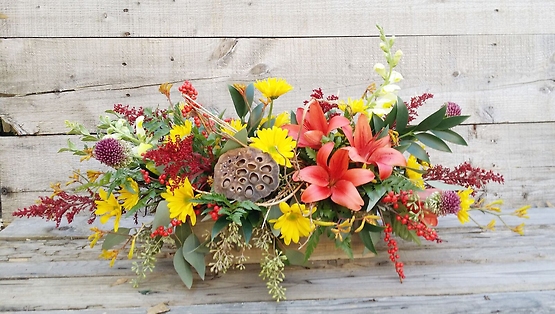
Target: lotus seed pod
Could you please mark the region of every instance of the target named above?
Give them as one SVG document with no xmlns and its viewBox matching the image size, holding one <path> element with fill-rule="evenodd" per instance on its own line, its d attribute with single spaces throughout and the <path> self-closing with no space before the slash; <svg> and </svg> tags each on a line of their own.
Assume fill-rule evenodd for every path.
<svg viewBox="0 0 555 314">
<path fill-rule="evenodd" d="M 279 166 L 270 155 L 255 148 L 248 147 L 231 150 L 221 155 L 214 169 L 214 180 L 213 187 L 215 192 L 226 196 L 227 198 L 240 201 L 249 200 L 254 202 L 271 194 L 279 185 L 278 177 L 279 173 Z"/>
</svg>

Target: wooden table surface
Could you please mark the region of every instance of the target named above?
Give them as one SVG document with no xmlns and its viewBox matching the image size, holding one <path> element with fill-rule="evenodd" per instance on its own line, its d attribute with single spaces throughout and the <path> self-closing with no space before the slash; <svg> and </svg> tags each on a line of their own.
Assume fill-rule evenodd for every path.
<svg viewBox="0 0 555 314">
<path fill-rule="evenodd" d="M 258 276 L 259 265 L 249 265 L 245 271 L 234 270 L 222 276 L 208 276 L 205 281 L 196 280 L 191 291 L 183 285 L 173 269 L 171 259 L 161 257 L 155 270 L 137 289 L 127 282 L 135 276 L 131 269 L 132 261 L 121 259 L 110 269 L 107 260 L 98 260 L 99 248 L 90 249 L 87 242 L 88 226 L 74 224 L 55 229 L 53 223 L 35 219 L 17 219 L 0 233 L 0 312 L 35 311 L 39 313 L 66 313 L 70 310 L 88 313 L 151 313 L 164 308 L 176 313 L 334 313 L 338 312 L 361 313 L 375 312 L 390 313 L 555 313 L 555 208 L 537 208 L 529 210 L 530 219 L 525 220 L 525 237 L 499 227 L 496 232 L 483 232 L 473 224 L 460 225 L 455 217 L 447 217 L 440 221 L 439 233 L 444 240 L 441 244 L 425 243 L 421 246 L 400 242 L 400 258 L 405 264 L 406 281 L 400 283 L 382 245 L 382 254 L 370 258 L 316 262 L 309 268 L 293 267 L 286 269 L 287 300 L 277 303 L 271 300 L 264 283 Z M 506 221 L 513 227 L 522 221 L 510 216 Z M 487 223 L 491 217 L 478 217 L 482 223 Z"/>
</svg>

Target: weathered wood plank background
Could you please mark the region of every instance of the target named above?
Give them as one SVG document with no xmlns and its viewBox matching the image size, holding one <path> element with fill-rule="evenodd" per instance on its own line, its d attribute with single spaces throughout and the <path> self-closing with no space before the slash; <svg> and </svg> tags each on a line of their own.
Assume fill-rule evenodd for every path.
<svg viewBox="0 0 555 314">
<path fill-rule="evenodd" d="M 555 208 L 536 208 L 529 211 L 530 219 L 526 220 L 525 237 L 506 230 L 483 232 L 471 224 L 461 225 L 455 216 L 442 218 L 438 232 L 445 242 L 439 244 L 426 242 L 420 246 L 403 241 L 399 243 L 401 260 L 405 263 L 406 280 L 401 284 L 385 251 L 385 243 L 377 243 L 379 256 L 348 261 L 339 249 L 329 251 L 329 255 L 343 259 L 313 262 L 307 267 L 287 267 L 285 283 L 288 301 L 278 303 L 272 302 L 264 283 L 258 276 L 259 265 L 248 265 L 245 271 L 233 270 L 222 276 L 209 275 L 204 282 L 197 278 L 192 289 L 188 290 L 174 273 L 171 257 L 159 256 L 159 262 L 154 272 L 150 274 L 139 289 L 134 288 L 127 282 L 135 275 L 131 269 L 132 261 L 124 259 L 117 261 L 113 268 L 108 267 L 109 261 L 98 259 L 99 248 L 89 249 L 87 238 L 90 232 L 84 223 L 55 229 L 53 223 L 45 223 L 37 219 L 18 219 L 0 233 L 0 312 L 37 311 L 41 313 L 55 313 L 68 310 L 81 310 L 85 313 L 145 313 L 147 309 L 161 303 L 178 313 L 337 313 L 347 311 L 352 313 L 552 313 L 555 309 Z M 520 224 L 522 220 L 509 216 L 506 221 L 511 227 Z M 476 216 L 480 224 L 486 224 L 491 217 Z"/>
<path fill-rule="evenodd" d="M 555 131 L 555 45 L 554 1 L 549 0 L 527 1 L 406 1 L 401 3 L 377 1 L 284 1 L 267 3 L 252 1 L 89 1 L 77 3 L 69 0 L 0 0 L 0 119 L 3 127 L 0 139 L 0 209 L 3 220 L 10 221 L 13 210 L 33 203 L 37 195 L 47 194 L 49 183 L 65 181 L 72 168 L 82 166 L 72 156 L 55 153 L 67 141 L 63 120 L 80 121 L 92 129 L 99 115 L 116 103 L 147 107 L 165 103 L 157 91 L 159 83 L 191 80 L 200 92 L 200 102 L 218 109 L 232 109 L 225 84 L 237 81 L 250 81 L 271 76 L 285 77 L 296 89 L 278 100 L 280 108 L 291 109 L 303 103 L 313 88 L 321 87 L 327 93 L 336 93 L 342 98 L 357 97 L 377 76 L 372 73 L 373 64 L 382 60 L 375 24 L 380 23 L 389 34 L 397 34 L 397 46 L 406 54 L 398 69 L 404 76 L 402 95 L 405 99 L 428 91 L 436 96 L 422 111 L 422 115 L 431 112 L 445 101 L 456 101 L 472 118 L 459 129 L 471 147 L 455 147 L 455 154 L 432 153 L 433 160 L 451 166 L 467 161 L 503 173 L 508 183 L 502 186 L 491 185 L 487 195 L 501 197 L 514 207 L 526 204 L 544 206 L 554 202 L 555 164 L 553 160 Z"/>
</svg>

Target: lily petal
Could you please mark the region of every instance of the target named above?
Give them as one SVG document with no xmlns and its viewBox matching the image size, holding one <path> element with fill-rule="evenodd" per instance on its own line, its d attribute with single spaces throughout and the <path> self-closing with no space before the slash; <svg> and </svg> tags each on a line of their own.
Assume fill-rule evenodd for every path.
<svg viewBox="0 0 555 314">
<path fill-rule="evenodd" d="M 333 151 L 334 143 L 329 142 L 331 143 L 327 143 L 324 145 L 319 149 L 316 157 L 317 159 L 316 161 L 318 166 L 322 167 L 328 171 L 329 170 L 328 165 L 328 158 L 331 153 L 332 149 Z"/>
<path fill-rule="evenodd" d="M 355 186 L 351 182 L 344 180 L 339 180 L 331 189 L 331 197 L 332 201 L 338 204 L 346 207 L 354 211 L 359 211 L 364 203 L 362 199 Z"/>
<path fill-rule="evenodd" d="M 301 195 L 301 201 L 305 203 L 310 203 L 322 200 L 328 198 L 332 193 L 332 192 L 331 188 L 327 187 L 328 186 L 323 187 L 313 184 L 309 185 Z"/>
<path fill-rule="evenodd" d="M 293 176 L 294 181 L 303 181 L 321 186 L 327 186 L 329 183 L 329 176 L 327 171 L 323 168 L 319 166 L 309 166 L 302 169 Z"/>
<path fill-rule="evenodd" d="M 365 169 L 357 168 L 353 168 L 355 169 L 349 169 L 342 177 L 343 180 L 346 180 L 350 182 L 355 186 L 359 186 L 367 183 L 373 180 L 374 180 L 375 176 L 373 172 L 369 170 Z"/>
</svg>

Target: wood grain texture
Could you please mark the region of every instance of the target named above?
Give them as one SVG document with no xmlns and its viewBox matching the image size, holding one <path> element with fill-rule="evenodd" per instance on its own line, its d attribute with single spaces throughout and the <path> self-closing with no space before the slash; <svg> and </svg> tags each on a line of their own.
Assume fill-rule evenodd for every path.
<svg viewBox="0 0 555 314">
<path fill-rule="evenodd" d="M 379 23 L 389 32 L 401 35 L 441 35 L 518 33 L 523 34 L 549 34 L 555 32 L 551 12 L 555 11 L 555 4 L 550 0 L 530 1 L 462 1 L 428 1 L 416 0 L 400 2 L 390 2 L 353 0 L 299 1 L 291 0 L 268 3 L 244 0 L 231 2 L 221 1 L 128 1 L 109 2 L 100 0 L 83 2 L 77 6 L 70 0 L 47 1 L 43 0 L 28 0 L 12 1 L 2 0 L 0 8 L 7 19 L 0 20 L 0 37 L 214 37 L 250 37 L 263 36 L 272 37 L 361 36 L 374 35 L 375 24 Z"/>
<path fill-rule="evenodd" d="M 115 311 L 134 307 L 147 308 L 162 302 L 176 310 L 194 310 L 211 313 L 229 306 L 231 312 L 256 311 L 260 307 L 266 306 L 279 312 L 286 310 L 303 311 L 302 305 L 311 305 L 310 310 L 324 313 L 345 308 L 360 312 L 377 309 L 396 313 L 402 309 L 421 309 L 428 313 L 456 313 L 462 309 L 471 313 L 493 308 L 518 313 L 533 310 L 553 309 L 552 297 L 555 285 L 552 279 L 555 273 L 554 211 L 553 207 L 529 210 L 530 218 L 526 223 L 526 236 L 519 236 L 508 231 L 480 232 L 469 225 L 460 225 L 453 216 L 444 218 L 438 230 L 444 240 L 443 244 L 425 243 L 421 246 L 400 241 L 400 255 L 405 264 L 406 280 L 400 285 L 386 254 L 381 254 L 376 257 L 346 261 L 315 262 L 309 268 L 291 267 L 287 269 L 285 282 L 289 301 L 276 304 L 270 302 L 263 282 L 258 276 L 258 265 L 249 265 L 245 271 L 232 271 L 223 276 L 209 277 L 204 281 L 196 281 L 191 291 L 185 288 L 174 273 L 170 258 L 160 258 L 158 266 L 138 290 L 125 282 L 133 277 L 128 260 L 119 260 L 113 268 L 107 267 L 107 261 L 99 261 L 87 246 L 87 240 L 70 234 L 47 240 L 40 240 L 43 227 L 33 221 L 17 220 L 0 233 L 0 256 L 7 257 L 0 260 L 0 310 L 9 311 L 37 310 L 42 311 L 66 310 Z M 473 306 L 454 305 L 455 300 L 474 300 Z M 18 233 L 25 228 L 28 238 L 14 238 L 9 235 Z M 518 302 L 507 302 L 516 292 L 519 296 Z M 17 297 L 24 294 L 28 296 L 24 300 Z M 488 218 L 477 218 L 484 221 Z"/>
<path fill-rule="evenodd" d="M 8 39 L 0 41 L 0 55 L 7 61 L 0 64 L 0 69 L 6 82 L 0 88 L 0 94 L 12 97 L 0 97 L 0 118 L 11 125 L 21 134 L 59 134 L 65 132 L 64 120 L 80 121 L 92 128 L 101 114 L 115 103 L 122 103 L 134 106 L 165 106 L 165 99 L 157 91 L 157 86 L 164 82 L 173 82 L 178 86 L 185 80 L 191 80 L 200 93 L 199 100 L 205 105 L 231 114 L 233 111 L 226 84 L 238 81 L 249 82 L 269 76 L 284 77 L 296 88 L 279 100 L 280 110 L 294 109 L 309 97 L 312 89 L 320 87 L 328 94 L 337 94 L 343 99 L 359 97 L 369 83 L 378 79 L 371 69 L 376 62 L 383 62 L 376 38 L 229 39 L 215 38 L 186 39 L 140 38 L 126 39 L 106 38 L 34 39 Z M 413 96 L 428 92 L 437 96 L 420 111 L 422 115 L 429 113 L 448 100 L 461 105 L 465 113 L 472 114 L 471 123 L 490 123 L 555 121 L 555 81 L 555 35 L 489 35 L 478 36 L 402 37 L 397 40 L 398 47 L 406 53 L 398 70 L 405 76 L 401 95 L 408 101 Z M 178 101 L 181 97 L 174 87 L 173 100 Z"/>
</svg>

